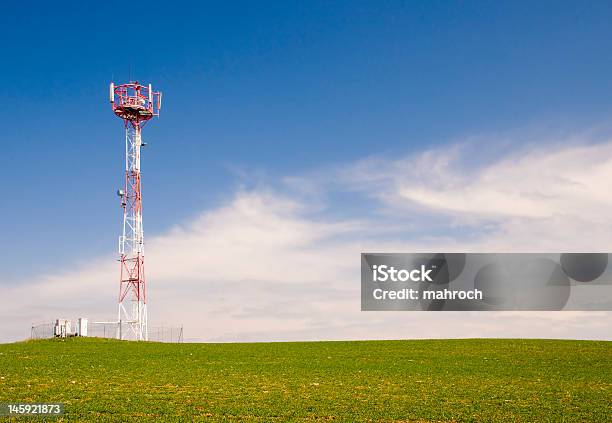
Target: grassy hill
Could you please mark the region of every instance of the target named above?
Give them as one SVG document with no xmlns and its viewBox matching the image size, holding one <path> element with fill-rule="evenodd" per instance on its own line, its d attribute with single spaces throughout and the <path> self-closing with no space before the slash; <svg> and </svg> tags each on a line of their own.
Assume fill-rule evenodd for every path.
<svg viewBox="0 0 612 423">
<path fill-rule="evenodd" d="M 136 419 L 149 420 L 256 420 L 419 421 L 555 421 L 612 421 L 612 342 L 536 340 L 448 340 L 226 344 L 175 344 L 137 343 L 109 340 L 76 338 L 65 340 L 32 341 L 0 345 L 0 402 L 64 402 L 66 411 L 65 420 L 94 420 L 99 421 Z"/>
</svg>

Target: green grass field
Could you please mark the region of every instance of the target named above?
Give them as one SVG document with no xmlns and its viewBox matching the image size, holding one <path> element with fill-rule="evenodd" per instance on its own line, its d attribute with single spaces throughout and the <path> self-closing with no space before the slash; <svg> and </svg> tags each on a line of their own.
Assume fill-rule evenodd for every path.
<svg viewBox="0 0 612 423">
<path fill-rule="evenodd" d="M 64 420 L 124 421 L 129 419 L 154 420 L 237 420 L 438 421 L 513 422 L 612 421 L 612 342 L 536 340 L 447 340 L 225 344 L 176 344 L 138 343 L 96 339 L 73 338 L 65 340 L 32 341 L 0 345 L 0 402 L 64 402 L 66 412 Z"/>
</svg>

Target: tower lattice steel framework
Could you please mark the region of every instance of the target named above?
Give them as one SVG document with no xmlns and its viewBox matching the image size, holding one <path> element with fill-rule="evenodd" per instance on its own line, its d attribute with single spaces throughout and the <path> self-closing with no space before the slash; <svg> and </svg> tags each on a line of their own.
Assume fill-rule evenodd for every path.
<svg viewBox="0 0 612 423">
<path fill-rule="evenodd" d="M 141 175 L 140 171 L 142 142 L 141 131 L 146 122 L 155 116 L 159 116 L 162 94 L 152 90 L 151 84 L 144 86 L 136 81 L 119 85 L 110 84 L 110 100 L 113 112 L 125 122 L 125 187 L 118 192 L 123 210 L 123 225 L 122 234 L 119 238 L 120 284 L 118 303 L 118 338 L 125 339 L 148 340 L 146 287 L 144 265 L 144 239 L 142 213 Z"/>
</svg>

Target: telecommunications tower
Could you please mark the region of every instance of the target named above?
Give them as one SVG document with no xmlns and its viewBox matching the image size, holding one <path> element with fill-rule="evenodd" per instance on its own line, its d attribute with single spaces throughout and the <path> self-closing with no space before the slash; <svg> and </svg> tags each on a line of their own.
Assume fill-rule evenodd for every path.
<svg viewBox="0 0 612 423">
<path fill-rule="evenodd" d="M 125 131 L 125 186 L 116 193 L 120 196 L 123 213 L 123 225 L 122 234 L 119 238 L 120 284 L 118 303 L 118 338 L 125 339 L 148 340 L 145 275 L 144 270 L 144 246 L 140 162 L 140 150 L 146 144 L 142 142 L 141 131 L 145 123 L 155 116 L 159 116 L 162 94 L 152 90 L 151 83 L 147 86 L 134 81 L 126 84 L 116 85 L 110 83 L 110 101 L 114 114 L 124 121 Z"/>
</svg>

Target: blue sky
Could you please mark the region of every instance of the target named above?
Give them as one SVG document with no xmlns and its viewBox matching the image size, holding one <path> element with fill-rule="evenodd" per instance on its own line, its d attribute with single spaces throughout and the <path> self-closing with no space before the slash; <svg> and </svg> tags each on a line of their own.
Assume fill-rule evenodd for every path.
<svg viewBox="0 0 612 423">
<path fill-rule="evenodd" d="M 137 10 L 111 1 L 92 3 L 14 3 L 0 5 L 0 35 L 2 39 L 0 134 L 1 243 L 0 264 L 4 284 L 18 283 L 36 275 L 68 268 L 114 252 L 120 225 L 120 209 L 114 192 L 122 183 L 123 128 L 111 111 L 107 101 L 108 81 L 144 80 L 165 93 L 161 118 L 146 126 L 143 137 L 149 144 L 143 155 L 143 186 L 146 236 L 155 236 L 202 213 L 229 203 L 238 191 L 271 184 L 288 177 L 317 174 L 325 169 L 348 166 L 370 156 L 402 157 L 433 149 L 445 150 L 450 143 L 472 137 L 487 140 L 501 133 L 572 133 L 607 125 L 612 108 L 612 5 L 608 2 L 262 2 L 193 2 L 148 2 Z M 370 204 L 352 190 L 328 193 L 329 216 L 361 214 Z M 471 152 L 473 160 L 493 147 L 485 143 Z M 334 178 L 320 178 L 319 182 L 330 184 Z M 524 136 L 507 142 L 522 144 Z"/>
</svg>

